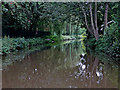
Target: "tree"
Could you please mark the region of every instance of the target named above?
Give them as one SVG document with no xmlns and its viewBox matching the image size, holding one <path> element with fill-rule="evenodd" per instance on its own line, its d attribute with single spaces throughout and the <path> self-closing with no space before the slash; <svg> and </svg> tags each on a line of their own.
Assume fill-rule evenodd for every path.
<svg viewBox="0 0 120 90">
<path fill-rule="evenodd" d="M 107 16 L 108 16 L 108 3 L 106 2 L 106 4 L 105 4 L 105 14 L 104 14 L 104 29 L 103 30 L 105 30 L 107 26 Z M 104 31 L 104 32 L 106 32 Z M 105 33 L 104 34 L 105 34 Z"/>
<path fill-rule="evenodd" d="M 92 8 L 92 4 L 90 2 L 90 12 L 91 24 L 92 30 L 94 31 L 94 35 L 96 39 L 97 40 L 98 40 L 99 34 L 98 35 L 98 30 L 96 30 L 94 24 L 93 19 Z M 96 12 L 94 13 L 96 14 Z M 96 7 L 95 6 L 95 8 L 96 8 Z M 96 16 L 97 15 L 95 15 L 95 16 Z M 96 19 L 96 18 L 95 17 L 95 19 Z M 95 21 L 96 23 L 96 20 Z"/>
</svg>

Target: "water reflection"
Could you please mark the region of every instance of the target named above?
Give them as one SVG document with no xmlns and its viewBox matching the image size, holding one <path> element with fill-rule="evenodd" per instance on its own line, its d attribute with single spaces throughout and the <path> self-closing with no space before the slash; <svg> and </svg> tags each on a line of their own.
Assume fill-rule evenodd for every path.
<svg viewBox="0 0 120 90">
<path fill-rule="evenodd" d="M 24 60 L 19 61 L 21 62 L 16 62 L 16 63 L 10 66 L 5 70 L 3 70 L 3 87 L 6 88 L 66 88 L 64 87 L 69 88 L 117 88 L 118 86 L 118 81 L 117 83 L 118 77 L 118 70 L 110 64 L 109 64 L 106 62 L 102 62 L 96 57 L 90 54 L 86 53 L 86 50 L 83 44 L 83 43 L 76 41 L 78 42 L 74 42 L 67 44 L 62 44 L 58 46 L 54 46 L 46 50 L 44 50 L 40 52 L 35 52 L 25 56 Z"/>
<path fill-rule="evenodd" d="M 98 57 L 94 57 L 90 55 L 88 55 L 87 54 L 86 59 L 83 57 L 80 58 L 80 61 L 77 65 L 78 71 L 73 73 L 75 74 L 75 78 L 78 78 L 76 79 L 80 78 L 82 82 L 83 81 L 87 81 L 85 82 L 90 81 L 90 84 L 88 83 L 85 84 L 85 86 L 91 85 L 91 83 L 93 83 L 97 85 L 98 84 L 102 85 L 99 83 L 103 83 L 105 82 L 101 80 L 103 80 L 103 67 L 97 58 Z"/>
</svg>

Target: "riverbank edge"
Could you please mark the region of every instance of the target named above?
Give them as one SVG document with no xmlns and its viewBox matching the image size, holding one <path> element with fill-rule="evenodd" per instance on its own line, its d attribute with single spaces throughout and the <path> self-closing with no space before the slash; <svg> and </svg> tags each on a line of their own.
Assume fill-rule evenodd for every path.
<svg viewBox="0 0 120 90">
<path fill-rule="evenodd" d="M 102 42 L 101 38 L 102 39 L 101 37 L 97 42 L 95 39 L 96 38 L 92 38 L 90 37 L 89 39 L 87 38 L 83 41 L 87 44 L 85 44 L 88 50 L 91 51 L 91 50 L 97 53 L 102 53 L 103 55 L 103 53 L 110 57 L 114 60 L 118 62 L 120 62 L 119 60 L 120 58 L 120 53 L 118 49 L 117 53 L 115 50 L 117 49 L 117 46 L 116 46 L 113 48 L 112 46 L 108 46 L 104 45 L 107 43 Z M 100 48 L 101 45 L 102 48 Z M 104 48 L 103 49 L 103 47 L 104 47 Z"/>
<path fill-rule="evenodd" d="M 33 46 L 29 48 L 22 49 L 16 52 L 10 52 L 12 53 L 5 55 L 7 56 L 1 56 L 3 57 L 2 60 L 3 58 L 2 64 L 2 68 L 3 70 L 7 68 L 7 66 L 14 64 L 16 62 L 20 62 L 18 61 L 24 60 L 22 59 L 26 57 L 26 56 L 31 54 L 35 52 L 39 52 L 52 47 L 52 46 L 56 46 L 54 47 L 61 45 L 62 44 L 66 44 L 76 41 L 74 40 L 67 40 L 69 41 L 64 41 L 53 43 L 49 44 L 51 43 L 38 45 L 37 46 Z"/>
<path fill-rule="evenodd" d="M 49 45 L 57 43 L 59 41 L 58 38 L 59 37 L 53 36 L 48 36 L 50 37 L 40 38 L 41 37 L 33 38 L 27 38 L 27 39 L 23 37 L 14 38 L 6 37 L 2 38 L 2 42 L 1 40 L 2 44 L 2 49 L 0 51 L 0 55 L 5 56 L 13 52 L 18 52 L 18 51 L 33 47 L 33 46 L 44 45 L 51 44 Z"/>
<path fill-rule="evenodd" d="M 38 37 L 34 38 L 27 38 L 27 39 L 23 37 L 14 38 L 6 37 L 5 37 L 1 39 L 2 47 L 0 50 L 0 55 L 5 56 L 13 52 L 18 52 L 16 51 L 22 50 L 28 48 L 30 48 L 34 46 L 43 45 L 49 44 L 52 45 L 50 44 L 54 45 L 56 43 L 63 41 L 67 41 L 79 39 L 82 37 L 80 36 L 79 35 L 77 39 L 75 36 L 71 36 L 63 35 L 60 37 L 52 35 L 50 35 L 42 38 Z"/>
</svg>

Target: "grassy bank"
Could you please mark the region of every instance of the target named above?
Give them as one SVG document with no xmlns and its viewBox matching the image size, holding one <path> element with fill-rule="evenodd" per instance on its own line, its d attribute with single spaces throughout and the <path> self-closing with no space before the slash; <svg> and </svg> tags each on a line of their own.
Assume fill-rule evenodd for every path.
<svg viewBox="0 0 120 90">
<path fill-rule="evenodd" d="M 59 40 L 59 38 L 55 36 L 46 36 L 48 37 L 40 38 L 41 37 L 35 38 L 31 38 L 25 39 L 24 37 L 22 38 L 12 38 L 6 37 L 2 38 L 2 51 L 1 49 L 0 54 L 5 55 L 9 54 L 9 53 L 18 51 L 23 49 L 30 48 L 34 46 L 48 44 L 54 44 L 58 42 Z"/>
</svg>

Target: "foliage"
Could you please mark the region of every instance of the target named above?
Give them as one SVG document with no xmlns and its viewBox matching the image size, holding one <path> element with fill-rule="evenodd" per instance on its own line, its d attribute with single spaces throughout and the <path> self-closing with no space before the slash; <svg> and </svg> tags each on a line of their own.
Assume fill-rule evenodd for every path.
<svg viewBox="0 0 120 90">
<path fill-rule="evenodd" d="M 96 50 L 98 50 L 103 51 L 107 53 L 112 54 L 112 56 L 118 57 L 120 54 L 120 43 L 119 39 L 120 35 L 118 28 L 119 27 L 115 24 L 113 24 L 108 28 L 107 29 L 106 35 L 100 38 L 98 42 L 95 43 L 96 47 L 97 45 Z"/>
<path fill-rule="evenodd" d="M 88 31 L 84 28 L 80 28 L 79 33 L 79 35 L 86 36 L 86 31 Z"/>
<path fill-rule="evenodd" d="M 10 53 L 13 52 L 23 49 L 33 47 L 31 46 L 35 46 L 45 44 L 45 45 L 48 44 L 53 44 L 57 42 L 58 42 L 59 38 L 60 37 L 49 35 L 51 36 L 47 36 L 44 38 L 39 38 L 41 37 L 36 38 L 32 38 L 26 39 L 24 37 L 22 38 L 16 38 L 4 37 L 2 40 L 2 52 L 0 52 L 1 53 L 3 54 L 1 55 L 5 55 Z"/>
<path fill-rule="evenodd" d="M 75 35 L 71 36 L 67 35 L 62 35 L 61 38 L 63 41 L 66 40 L 75 40 L 76 39 Z M 80 37 L 79 36 L 79 38 L 80 38 Z"/>
<path fill-rule="evenodd" d="M 5 37 L 4 39 L 3 37 L 2 44 L 2 53 L 3 55 L 8 54 L 11 52 L 17 51 L 22 49 L 37 45 L 43 44 L 44 41 L 40 38 L 36 38 L 26 39 L 24 37 L 22 38 L 13 38 Z"/>
<path fill-rule="evenodd" d="M 59 41 L 61 39 L 57 36 L 52 35 L 44 37 L 45 39 L 45 43 L 54 43 Z"/>
<path fill-rule="evenodd" d="M 3 25 L 7 25 L 7 28 L 11 27 L 15 29 L 16 30 L 21 28 L 22 30 L 26 29 L 27 30 L 31 29 L 35 29 L 35 28 L 37 25 L 37 21 L 41 18 L 43 17 L 42 12 L 43 12 L 42 9 L 44 7 L 43 3 L 37 2 L 33 3 L 29 2 L 23 3 L 25 2 L 3 2 L 2 6 L 3 10 L 2 8 L 3 14 Z M 39 18 L 37 17 L 42 16 Z M 17 28 L 16 26 L 17 24 Z"/>
<path fill-rule="evenodd" d="M 14 37 L 14 34 L 17 34 L 12 32 L 16 31 L 21 33 L 23 33 L 24 37 L 26 35 L 26 31 L 31 31 L 32 34 L 32 31 L 51 31 L 53 35 L 54 33 L 54 32 L 59 36 L 61 35 L 63 30 L 66 30 L 64 29 L 63 28 L 64 23 L 66 20 L 68 24 L 70 21 L 72 25 L 73 22 L 73 24 L 80 23 L 82 19 L 82 14 L 80 14 L 79 9 L 81 12 L 80 5 L 83 3 L 60 3 L 62 2 L 56 3 L 57 2 L 52 3 L 34 2 L 3 2 L 2 7 L 3 25 L 3 35 L 7 35 L 12 34 Z"/>
<path fill-rule="evenodd" d="M 105 53 L 110 55 L 111 56 L 116 57 L 120 57 L 120 40 L 119 39 L 120 35 L 119 30 L 117 24 L 113 24 L 108 28 L 106 29 L 107 33 L 106 31 L 106 35 L 100 37 L 98 41 L 95 40 L 95 38 L 92 38 L 88 39 L 87 45 L 88 44 L 90 48 L 94 48 L 95 50 L 100 52 L 101 51 Z"/>
<path fill-rule="evenodd" d="M 87 42 L 86 45 L 90 48 L 94 49 L 95 48 L 95 44 L 96 40 L 95 38 L 91 36 L 88 40 L 87 38 L 83 41 Z"/>
<path fill-rule="evenodd" d="M 72 2 L 64 3 L 58 2 L 60 3 L 52 2 L 54 3 L 48 2 L 47 3 L 41 2 L 3 2 L 2 7 L 2 12 L 3 20 L 2 18 L 3 26 L 3 35 L 6 35 L 6 31 L 8 34 L 15 34 L 20 32 L 23 36 L 24 37 L 26 36 L 26 32 L 29 33 L 29 31 L 31 36 L 34 35 L 34 37 L 39 36 L 38 33 L 41 34 L 40 30 L 41 31 L 49 31 L 52 35 L 44 37 L 44 40 L 40 38 L 33 38 L 29 39 L 21 38 L 12 38 L 6 37 L 8 38 L 3 38 L 3 53 L 9 53 L 12 51 L 20 50 L 21 49 L 39 44 L 46 43 L 51 43 L 51 44 L 60 40 L 62 35 L 69 36 L 65 38 L 73 38 L 72 36 L 76 35 L 75 39 L 76 37 L 80 35 L 85 36 L 87 35 L 88 39 L 87 43 L 89 47 L 93 48 L 97 51 L 100 51 L 111 54 L 117 58 L 120 54 L 119 50 L 120 46 L 120 39 L 119 41 L 120 35 L 120 31 L 119 33 L 120 28 L 119 25 L 120 11 L 118 8 L 120 7 L 120 3 L 117 2 L 107 3 L 109 5 L 108 16 L 108 21 L 114 21 L 115 23 L 110 25 L 109 24 L 107 29 L 103 30 L 102 29 L 104 25 L 105 3 L 97 3 L 97 5 L 95 8 L 95 3 L 83 2 Z M 98 32 L 96 34 L 100 37 L 98 41 L 96 41 L 94 37 L 96 36 L 95 33 L 97 30 L 93 30 L 92 26 L 91 21 L 93 21 L 93 25 L 95 24 L 97 29 L 97 24 L 96 26 L 95 22 L 98 22 Z M 89 27 L 88 31 L 85 27 L 85 25 Z M 97 13 L 97 19 L 95 20 L 95 17 Z M 98 10 L 94 11 L 93 11 L 96 7 L 97 9 Z M 88 25 L 85 24 L 85 21 L 87 21 Z M 91 9 L 88 7 L 91 6 Z M 102 33 L 105 32 L 105 35 Z M 93 18 L 94 20 L 90 20 Z M 89 13 L 94 12 L 91 14 Z M 18 32 L 13 32 L 16 31 Z"/>
</svg>

